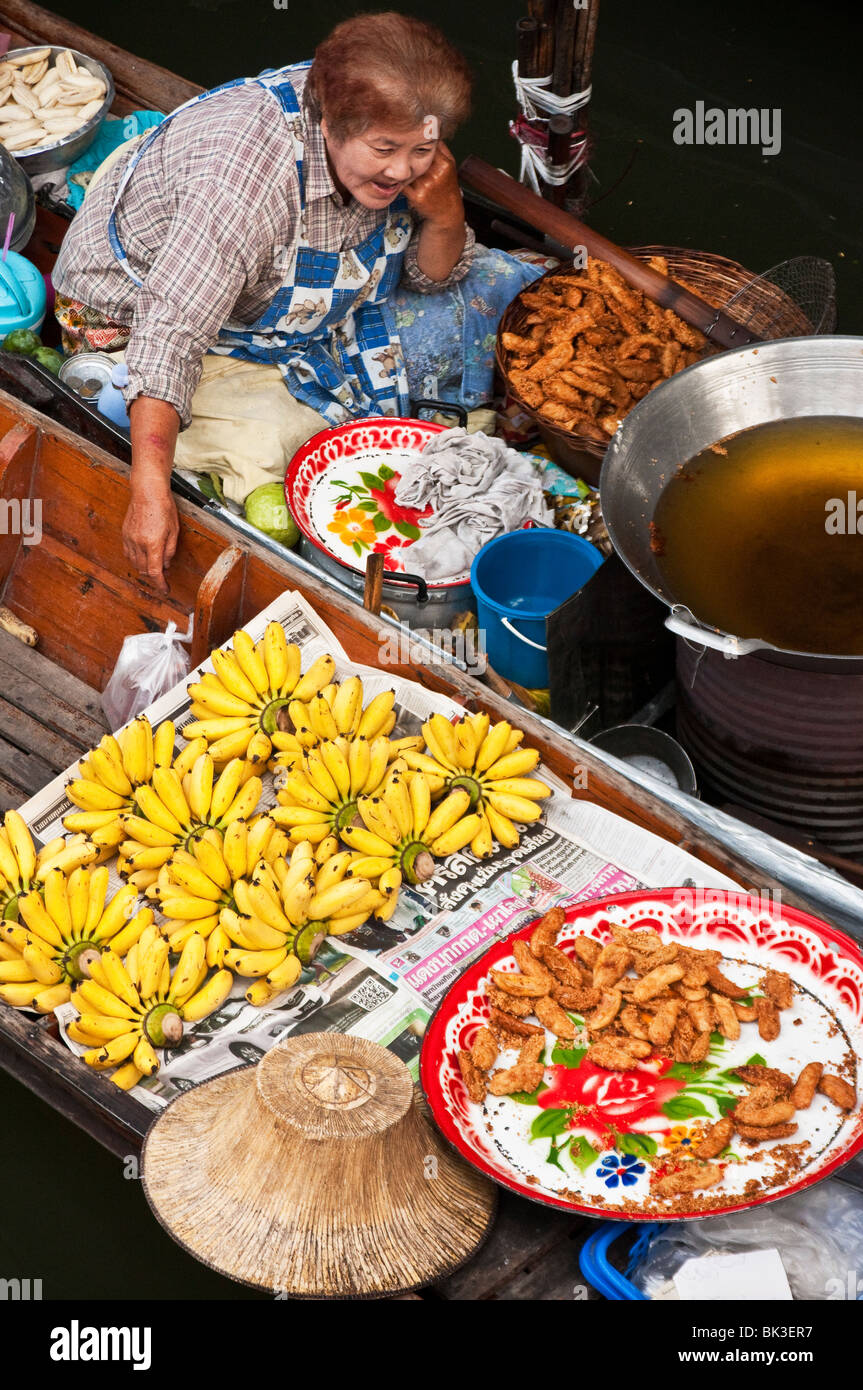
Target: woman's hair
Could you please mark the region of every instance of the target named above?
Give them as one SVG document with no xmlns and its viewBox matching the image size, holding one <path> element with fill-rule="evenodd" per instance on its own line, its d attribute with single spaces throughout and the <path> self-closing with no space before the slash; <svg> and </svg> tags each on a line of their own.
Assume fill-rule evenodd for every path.
<svg viewBox="0 0 863 1390">
<path fill-rule="evenodd" d="M 404 129 L 422 126 L 430 115 L 438 119 L 441 137 L 448 138 L 469 113 L 471 77 L 467 62 L 438 29 L 428 23 L 393 12 L 359 15 L 338 25 L 316 49 L 306 86 L 314 115 L 326 118 L 330 134 L 338 141 L 355 136 L 374 125 Z"/>
</svg>

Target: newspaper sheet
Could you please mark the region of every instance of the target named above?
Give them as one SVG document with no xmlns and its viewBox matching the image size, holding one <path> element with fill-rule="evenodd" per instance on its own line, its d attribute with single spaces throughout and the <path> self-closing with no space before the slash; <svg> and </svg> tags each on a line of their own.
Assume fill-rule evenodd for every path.
<svg viewBox="0 0 863 1390">
<path fill-rule="evenodd" d="M 249 1004 L 244 996 L 249 981 L 237 979 L 230 996 L 217 1012 L 188 1030 L 178 1046 L 164 1050 L 160 1071 L 134 1088 L 133 1095 L 156 1110 L 177 1094 L 219 1073 L 259 1060 L 270 1047 L 290 1033 L 328 1031 L 354 1033 L 385 1045 L 402 1058 L 416 1078 L 422 1039 L 428 1019 L 457 975 L 495 940 L 520 928 L 555 904 L 568 904 L 641 887 L 680 886 L 737 888 L 733 881 L 687 853 L 588 800 L 572 798 L 567 787 L 542 766 L 537 771 L 553 787 L 541 821 L 525 828 L 516 849 L 498 848 L 491 857 L 479 861 L 467 850 L 441 862 L 433 878 L 419 886 L 403 885 L 397 911 L 387 925 L 372 921 L 345 937 L 328 939 L 294 986 L 262 1009 Z M 288 640 L 301 646 L 304 670 L 325 651 L 336 660 L 336 681 L 357 673 L 363 680 L 366 702 L 384 689 L 395 689 L 398 720 L 393 737 L 415 734 L 435 710 L 452 719 L 465 711 L 446 697 L 380 669 L 355 665 L 307 601 L 298 592 L 286 591 L 246 626 L 255 641 L 272 619 L 282 622 Z M 64 788 L 77 773 L 77 764 L 52 781 L 20 809 L 40 844 L 63 832 L 62 817 L 73 809 Z M 145 711 L 154 727 L 167 718 L 177 726 L 177 753 L 184 745 L 180 730 L 192 718 L 185 684 L 212 667 L 209 659 Z M 64 1025 L 76 1014 L 71 1004 L 56 1010 L 67 1045 L 79 1054 L 84 1049 L 66 1037 Z M 266 773 L 261 809 L 277 802 L 273 777 Z M 122 886 L 113 861 L 109 893 Z"/>
</svg>

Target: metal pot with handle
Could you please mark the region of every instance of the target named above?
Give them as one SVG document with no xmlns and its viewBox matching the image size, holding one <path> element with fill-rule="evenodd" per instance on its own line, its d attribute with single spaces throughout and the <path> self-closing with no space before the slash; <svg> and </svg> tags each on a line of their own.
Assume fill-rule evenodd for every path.
<svg viewBox="0 0 863 1390">
<path fill-rule="evenodd" d="M 710 626 L 693 613 L 670 591 L 651 545 L 650 524 L 654 519 L 659 498 L 674 471 L 705 449 L 731 435 L 764 423 L 819 416 L 863 418 L 863 336 L 809 336 L 778 340 L 713 356 L 694 364 L 654 389 L 629 413 L 613 437 L 603 463 L 600 484 L 602 514 L 615 550 L 639 581 L 671 609 L 665 625 L 678 636 L 732 658 L 751 656 L 782 665 L 835 672 L 863 672 L 863 657 L 786 650 L 756 637 L 735 635 Z"/>
</svg>

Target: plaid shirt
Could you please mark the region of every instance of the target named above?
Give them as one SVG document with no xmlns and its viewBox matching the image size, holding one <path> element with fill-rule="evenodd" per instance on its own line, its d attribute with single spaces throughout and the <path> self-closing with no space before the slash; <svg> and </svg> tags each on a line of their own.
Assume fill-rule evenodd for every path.
<svg viewBox="0 0 863 1390">
<path fill-rule="evenodd" d="M 52 278 L 58 291 L 132 327 L 126 357 L 129 371 L 128 404 L 140 394 L 174 404 L 184 430 L 191 422 L 191 400 L 200 378 L 203 358 L 223 326 L 247 328 L 258 319 L 280 288 L 296 242 L 301 213 L 298 177 L 286 121 L 276 115 L 272 96 L 253 84 L 230 89 L 178 115 L 142 156 L 117 209 L 117 229 L 132 269 L 144 283 L 138 288 L 115 259 L 108 240 L 108 217 L 126 161 L 121 157 L 88 194 L 64 239 Z M 321 129 L 303 101 L 305 127 L 304 172 L 307 240 L 319 250 L 333 252 L 359 244 L 386 218 L 386 210 L 367 209 L 353 199 L 345 205 L 331 178 Z M 405 257 L 402 284 L 423 294 L 440 290 L 466 277 L 473 258 L 474 234 L 467 225 L 464 252 L 446 280 L 433 281 L 417 267 L 417 235 L 412 236 Z M 306 76 L 294 80 L 299 94 Z"/>
</svg>

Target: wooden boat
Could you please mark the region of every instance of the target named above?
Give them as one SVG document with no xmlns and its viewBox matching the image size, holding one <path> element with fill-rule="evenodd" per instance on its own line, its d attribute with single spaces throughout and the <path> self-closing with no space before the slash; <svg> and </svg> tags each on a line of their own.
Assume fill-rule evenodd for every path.
<svg viewBox="0 0 863 1390">
<path fill-rule="evenodd" d="M 0 631 L 0 810 L 18 805 L 96 742 L 105 728 L 99 697 L 127 634 L 163 628 L 173 618 L 183 629 L 194 612 L 193 665 L 287 588 L 301 591 L 356 662 L 376 666 L 387 619 L 373 617 L 308 566 L 269 547 L 181 497 L 178 502 L 181 533 L 168 596 L 157 594 L 141 583 L 122 553 L 121 526 L 128 499 L 128 476 L 122 447 L 96 423 L 80 421 L 68 399 L 59 399 L 25 371 L 0 390 L 0 498 L 42 500 L 42 543 L 28 547 L 19 536 L 0 534 L 0 601 L 39 633 L 35 649 Z M 126 1158 L 138 1150 L 153 1115 L 147 1108 L 75 1059 L 60 1040 L 53 1018 L 36 1019 L 0 1004 L 0 1066 L 114 1154 Z M 575 768 L 581 769 L 574 792 L 684 848 L 754 892 L 780 888 L 785 901 L 818 912 L 817 904 L 783 886 L 756 862 L 733 852 L 678 811 L 607 766 L 584 745 L 519 708 L 519 722 L 551 770 L 572 785 Z M 60 43 L 97 56 L 111 68 L 117 92 L 115 114 L 141 107 L 168 111 L 201 89 L 155 65 L 143 61 L 25 0 L 2 0 L 0 27 L 12 31 L 12 44 Z M 558 1249 L 571 1285 L 574 1219 L 507 1198 L 499 1225 L 484 1254 L 451 1280 L 445 1297 L 489 1298 L 519 1271 L 526 1290 L 506 1297 L 555 1297 L 523 1273 L 538 1255 Z M 453 667 L 412 663 L 394 670 L 495 719 L 513 715 L 506 700 Z M 54 261 L 67 221 L 42 207 L 28 254 L 47 270 Z M 489 209 L 474 208 L 472 220 L 489 219 Z"/>
</svg>

